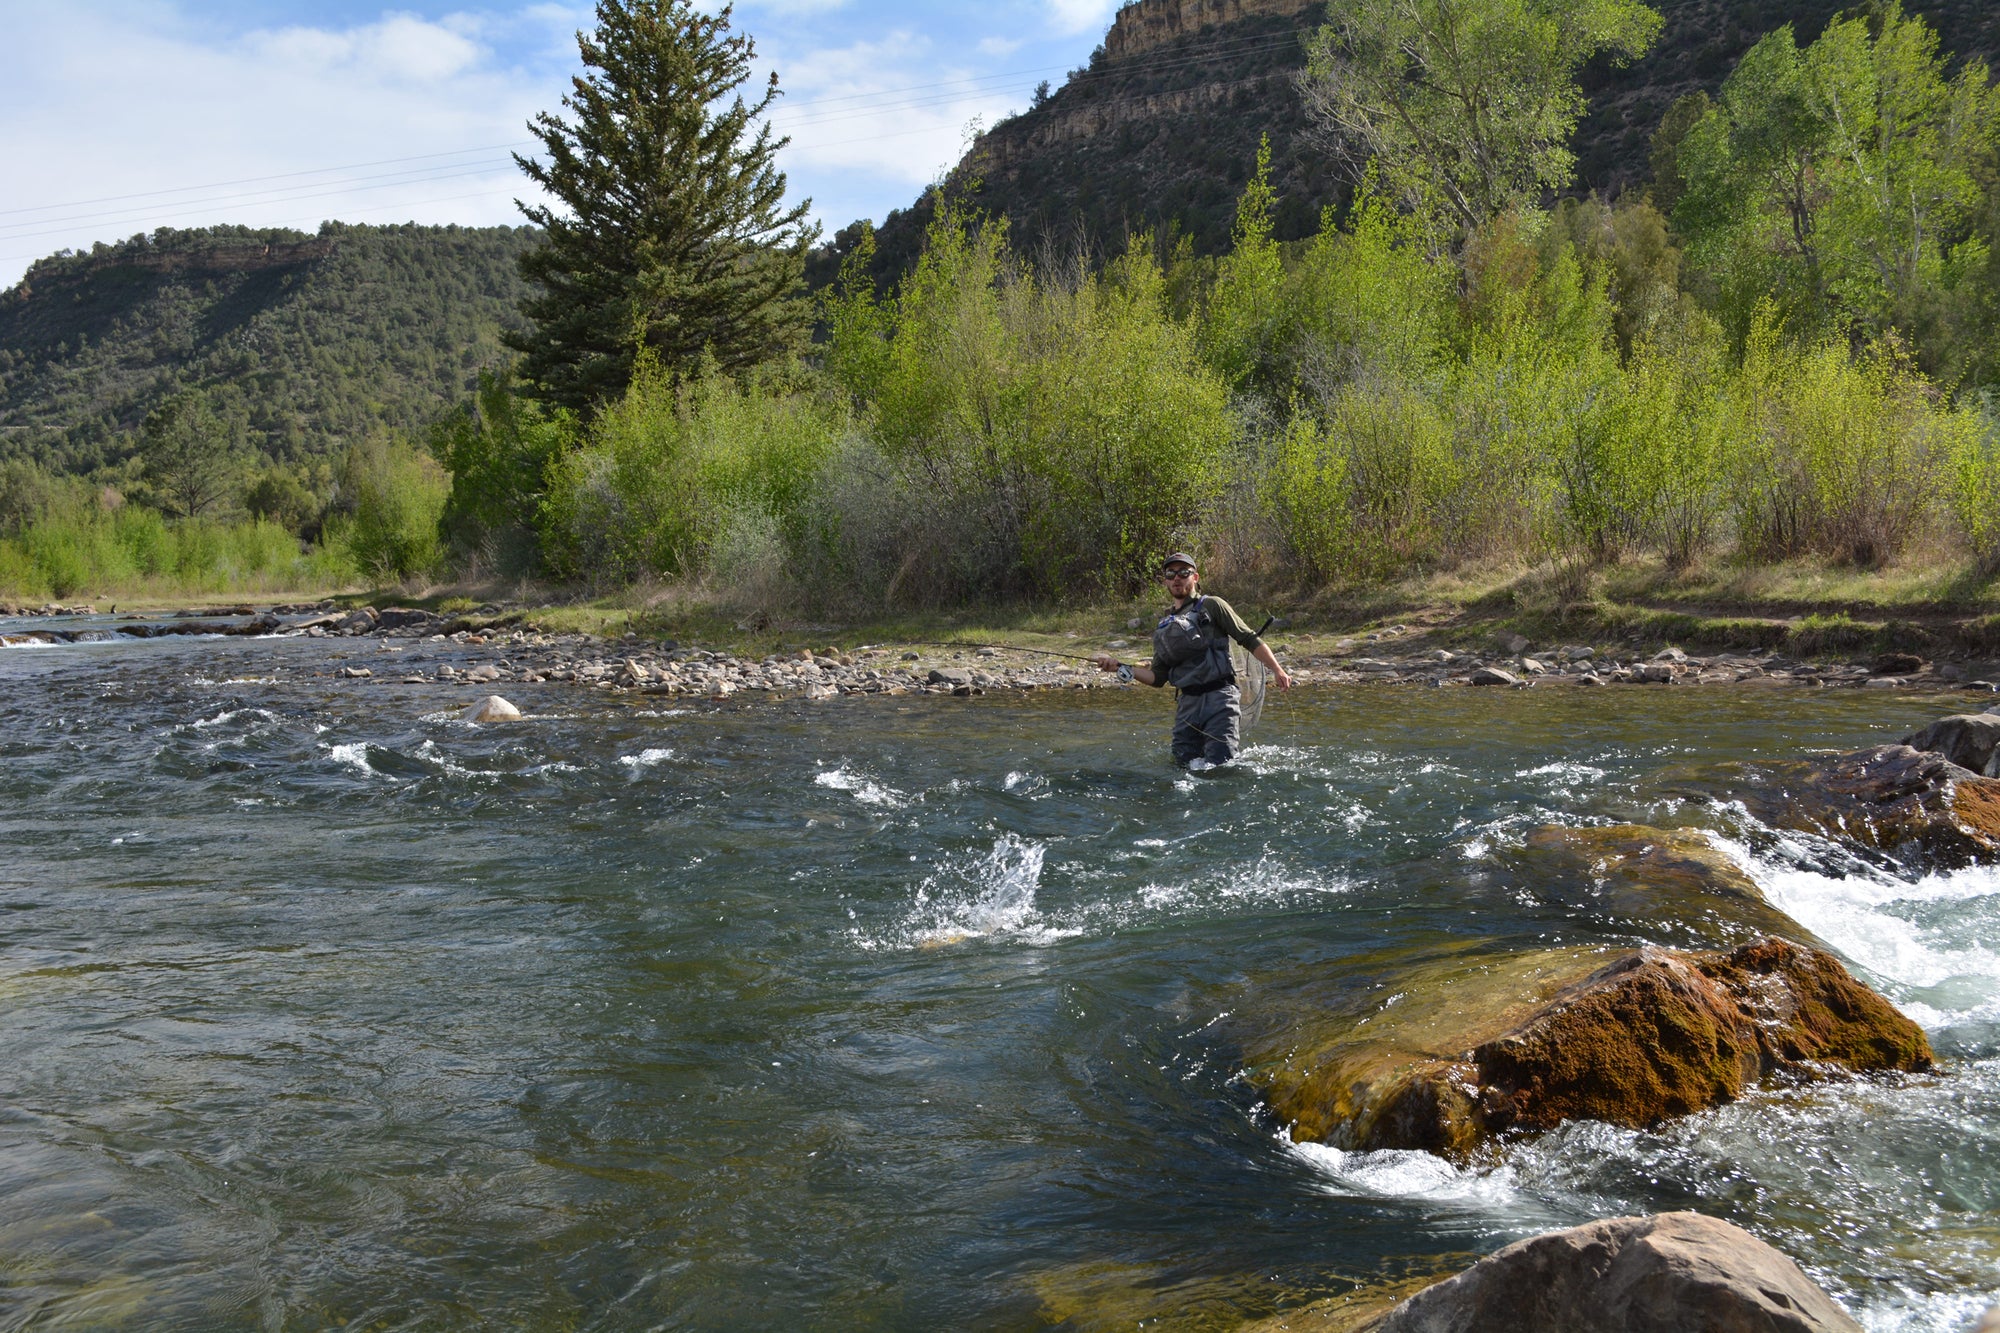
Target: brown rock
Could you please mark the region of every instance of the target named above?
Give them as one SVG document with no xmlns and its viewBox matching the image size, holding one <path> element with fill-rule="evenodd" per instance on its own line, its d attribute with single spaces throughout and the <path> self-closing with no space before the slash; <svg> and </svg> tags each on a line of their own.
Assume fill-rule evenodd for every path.
<svg viewBox="0 0 2000 1333">
<path fill-rule="evenodd" d="M 1941 863 L 1957 865 L 2000 858 L 2000 780 L 1984 778 L 1944 758 L 1901 744 L 1740 771 L 1742 780 L 1734 793 L 1752 814 L 1770 825 L 1846 838 L 1886 851 L 1914 851 Z"/>
<path fill-rule="evenodd" d="M 1837 1065 L 1856 1070 L 1928 1070 L 1933 1057 L 1923 1032 L 1824 952 L 1772 936 L 1730 952 L 1692 953 L 1646 948 L 1616 957 L 1561 951 L 1518 956 L 1439 975 L 1401 977 L 1395 1001 L 1252 1062 L 1252 1073 L 1296 1138 L 1358 1149 L 1415 1148 L 1461 1158 L 1498 1133 L 1543 1131 L 1575 1117 L 1640 1128 L 1732 1100 L 1761 1078 Z"/>
<path fill-rule="evenodd" d="M 1692 1212 L 1611 1219 L 1518 1241 L 1468 1269 L 1413 1296 L 1377 1322 L 1361 1325 L 1371 1333 L 1662 1333 L 1860 1333 L 1861 1326 L 1783 1254 L 1735 1225 Z"/>
<path fill-rule="evenodd" d="M 1804 928 L 1767 902 L 1755 883 L 1702 833 L 1691 829 L 1665 830 L 1638 824 L 1576 828 L 1551 825 L 1529 832 L 1521 849 L 1501 853 L 1503 862 L 1543 900 L 1641 922 L 1655 931 L 1664 926 L 1687 936 L 1690 943 L 1714 945 L 1737 944 L 1769 933 L 1812 943 Z"/>
<path fill-rule="evenodd" d="M 1901 744 L 1924 752 L 1938 755 L 1977 775 L 1989 778 L 2000 778 L 2000 714 L 1964 714 L 1945 718 L 1903 739 Z"/>
</svg>

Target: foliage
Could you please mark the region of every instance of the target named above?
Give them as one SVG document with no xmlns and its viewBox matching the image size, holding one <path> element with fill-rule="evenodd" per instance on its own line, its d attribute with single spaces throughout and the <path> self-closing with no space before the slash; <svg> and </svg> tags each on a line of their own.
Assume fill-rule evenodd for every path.
<svg viewBox="0 0 2000 1333">
<path fill-rule="evenodd" d="M 1754 326 L 1740 381 L 1754 431 L 1732 458 L 1740 540 L 1747 553 L 1773 559 L 1814 552 L 1872 568 L 1895 555 L 1931 523 L 1965 421 L 1933 400 L 1928 385 L 1894 345 L 1876 347 L 1857 359 L 1841 341 L 1802 346 L 1782 344 L 1768 316 Z"/>
<path fill-rule="evenodd" d="M 1168 311 L 1166 281 L 1148 246 L 1137 245 L 1094 276 L 1077 268 L 1036 273 L 1007 253 L 1004 228 L 944 212 L 933 225 L 924 257 L 894 300 L 878 307 L 863 293 L 836 308 L 828 365 L 849 376 L 843 386 L 870 411 L 870 432 L 899 487 L 925 503 L 891 545 L 904 553 L 893 583 L 943 600 L 1002 591 L 1057 596 L 1076 591 L 1128 591 L 1143 581 L 1163 544 L 1192 527 L 1214 496 L 1233 431 L 1224 385 L 1198 358 L 1194 331 Z"/>
<path fill-rule="evenodd" d="M 514 262 L 533 235 L 525 229 L 325 224 L 316 233 L 224 227 L 160 232 L 36 262 L 18 286 L 0 296 L 0 456 L 29 457 L 67 473 L 113 467 L 130 454 L 144 418 L 177 393 L 197 392 L 250 450 L 274 461 L 333 460 L 353 441 L 376 431 L 415 431 L 464 398 L 480 371 L 505 359 L 498 334 L 519 321 L 514 307 L 525 291 Z"/>
<path fill-rule="evenodd" d="M 451 476 L 451 489 L 440 519 L 441 535 L 459 562 L 470 570 L 526 576 L 539 568 L 538 530 L 548 474 L 576 433 L 575 420 L 563 410 L 550 411 L 522 397 L 509 377 L 482 375 L 477 392 L 465 411 L 454 414 L 433 426 L 430 442 L 432 453 Z"/>
<path fill-rule="evenodd" d="M 264 521 L 223 523 L 200 519 L 169 523 L 154 511 L 130 505 L 109 512 L 93 506 L 50 515 L 12 536 L 0 537 L 0 593 L 19 598 L 65 598 L 109 592 L 174 594 L 335 586 L 352 580 L 355 571 L 334 551 L 302 555 L 298 539 L 277 525 Z"/>
<path fill-rule="evenodd" d="M 1964 408 L 1953 433 L 1951 496 L 1952 511 L 1983 571 L 2000 574 L 2000 418 L 1991 401 Z"/>
<path fill-rule="evenodd" d="M 184 392 L 169 399 L 147 416 L 141 432 L 139 451 L 144 481 L 161 508 L 170 515 L 186 518 L 201 516 L 217 506 L 236 489 L 243 464 L 226 425 L 217 419 L 202 397 Z"/>
<path fill-rule="evenodd" d="M 698 576 L 714 570 L 718 553 L 751 531 L 775 532 L 794 562 L 810 561 L 814 531 L 811 504 L 823 466 L 845 425 L 839 407 L 780 383 L 733 380 L 712 366 L 686 382 L 643 360 L 624 397 L 599 415 L 576 448 L 562 452 L 551 463 L 538 519 L 544 559 L 559 577 L 595 581 L 630 581 L 661 576 Z"/>
<path fill-rule="evenodd" d="M 1331 0 L 1326 23 L 1312 39 L 1306 83 L 1307 107 L 1359 166 L 1374 161 L 1390 191 L 1419 211 L 1459 230 L 1472 230 L 1511 208 L 1534 203 L 1571 181 L 1574 159 L 1566 143 L 1585 107 L 1575 72 L 1600 52 L 1625 60 L 1643 53 L 1660 27 L 1660 16 L 1635 0 Z"/>
<path fill-rule="evenodd" d="M 350 448 L 339 473 L 339 489 L 348 509 L 327 521 L 324 544 L 344 550 L 357 569 L 377 580 L 395 580 L 431 572 L 439 566 L 442 551 L 439 533 L 440 520 L 451 489 L 450 477 L 430 454 L 403 439 L 378 439 Z"/>
<path fill-rule="evenodd" d="M 756 48 L 747 36 L 730 34 L 730 10 L 710 15 L 686 0 L 597 0 L 595 30 L 578 38 L 585 72 L 562 101 L 570 121 L 544 111 L 529 124 L 546 160 L 515 157 L 522 170 L 557 203 L 523 208 L 544 239 L 522 259 L 522 274 L 538 289 L 522 306 L 533 327 L 510 340 L 524 355 L 523 374 L 539 399 L 583 413 L 622 394 L 642 350 L 673 374 L 691 373 L 705 357 L 731 372 L 787 355 L 804 340 L 807 309 L 796 293 L 817 229 L 806 222 L 810 201 L 784 208 L 785 177 L 773 164 L 783 144 L 761 120 L 778 94 L 775 73 L 759 99 L 747 105 L 736 93 L 749 79 Z"/>
<path fill-rule="evenodd" d="M 1685 186 L 1673 209 L 1713 301 L 1734 334 L 1744 338 L 1758 303 L 1773 299 L 1788 332 L 1807 339 L 1855 327 L 1873 338 L 1894 330 L 1926 340 L 1948 295 L 1984 272 L 1991 244 L 1973 228 L 2000 154 L 2000 105 L 1982 61 L 1970 61 L 1948 79 L 1934 32 L 1891 0 L 1877 17 L 1837 21 L 1803 51 L 1786 25 L 1755 45 L 1724 84 L 1717 104 L 1687 131 L 1676 152 L 1676 169 Z"/>
</svg>

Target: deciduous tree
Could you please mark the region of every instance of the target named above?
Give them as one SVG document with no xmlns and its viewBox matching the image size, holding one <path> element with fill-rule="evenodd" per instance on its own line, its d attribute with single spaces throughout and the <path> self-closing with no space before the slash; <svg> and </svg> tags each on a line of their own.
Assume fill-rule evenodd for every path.
<svg viewBox="0 0 2000 1333">
<path fill-rule="evenodd" d="M 1313 38 L 1303 84 L 1309 106 L 1358 169 L 1375 159 L 1386 188 L 1463 230 L 1471 230 L 1502 211 L 1566 186 L 1575 162 L 1566 144 L 1586 104 L 1574 74 L 1583 63 L 1602 52 L 1629 59 L 1646 51 L 1661 24 L 1660 16 L 1638 0 L 1330 0 L 1327 22 Z"/>
</svg>

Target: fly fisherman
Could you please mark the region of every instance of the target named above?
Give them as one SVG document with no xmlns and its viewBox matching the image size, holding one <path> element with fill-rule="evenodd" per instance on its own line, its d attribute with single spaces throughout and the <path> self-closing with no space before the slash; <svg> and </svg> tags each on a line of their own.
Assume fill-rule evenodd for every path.
<svg viewBox="0 0 2000 1333">
<path fill-rule="evenodd" d="M 1221 598 L 1201 595 L 1194 557 L 1177 551 L 1163 561 L 1162 578 L 1174 603 L 1155 628 L 1153 657 L 1149 666 L 1131 667 L 1104 653 L 1094 659 L 1101 670 L 1117 672 L 1120 679 L 1157 687 L 1171 683 L 1179 692 L 1172 747 L 1174 761 L 1197 771 L 1231 762 L 1238 752 L 1241 701 L 1228 646 L 1233 639 L 1265 666 L 1280 689 L 1290 689 L 1290 678 L 1266 644 Z"/>
</svg>

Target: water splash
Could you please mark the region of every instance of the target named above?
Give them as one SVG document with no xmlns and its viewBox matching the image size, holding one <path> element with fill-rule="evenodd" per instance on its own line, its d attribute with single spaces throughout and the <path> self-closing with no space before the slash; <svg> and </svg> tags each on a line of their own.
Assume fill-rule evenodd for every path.
<svg viewBox="0 0 2000 1333">
<path fill-rule="evenodd" d="M 1828 943 L 1890 993 L 1915 1020 L 1934 1033 L 1968 1023 L 1991 1024 L 2000 1019 L 2000 866 L 1981 866 L 1931 873 L 1913 881 L 1900 879 L 1884 869 L 1853 860 L 1828 869 L 1826 849 L 1813 839 L 1778 834 L 1757 845 L 1715 835 L 1715 843 L 1751 877 L 1771 902 Z"/>
<path fill-rule="evenodd" d="M 330 758 L 337 764 L 350 768 L 362 774 L 372 776 L 382 776 L 371 764 L 368 757 L 369 744 L 363 742 L 330 745 L 328 749 Z"/>
<path fill-rule="evenodd" d="M 1004 936 L 1041 944 L 1076 935 L 1080 931 L 1052 926 L 1038 911 L 1037 896 L 1046 856 L 1046 846 L 1006 833 L 984 855 L 949 858 L 916 888 L 910 910 L 901 926 L 886 939 L 855 938 L 866 948 L 930 948 L 974 939 Z"/>
<path fill-rule="evenodd" d="M 851 770 L 843 765 L 817 773 L 814 779 L 815 785 L 851 794 L 859 803 L 898 810 L 908 805 L 911 798 L 906 794 L 878 782 L 867 774 Z"/>
<path fill-rule="evenodd" d="M 1518 1201 L 1522 1194 L 1510 1167 L 1461 1167 L 1429 1153 L 1415 1150 L 1346 1151 L 1316 1142 L 1293 1143 L 1287 1131 L 1278 1137 L 1288 1151 L 1327 1179 L 1324 1188 L 1330 1193 L 1352 1196 L 1419 1200 L 1434 1203 L 1472 1203 L 1483 1207 L 1504 1208 Z"/>
<path fill-rule="evenodd" d="M 676 754 L 670 747 L 646 748 L 637 755 L 620 756 L 618 763 L 627 769 L 629 773 L 635 777 L 647 770 L 674 759 Z"/>
</svg>

